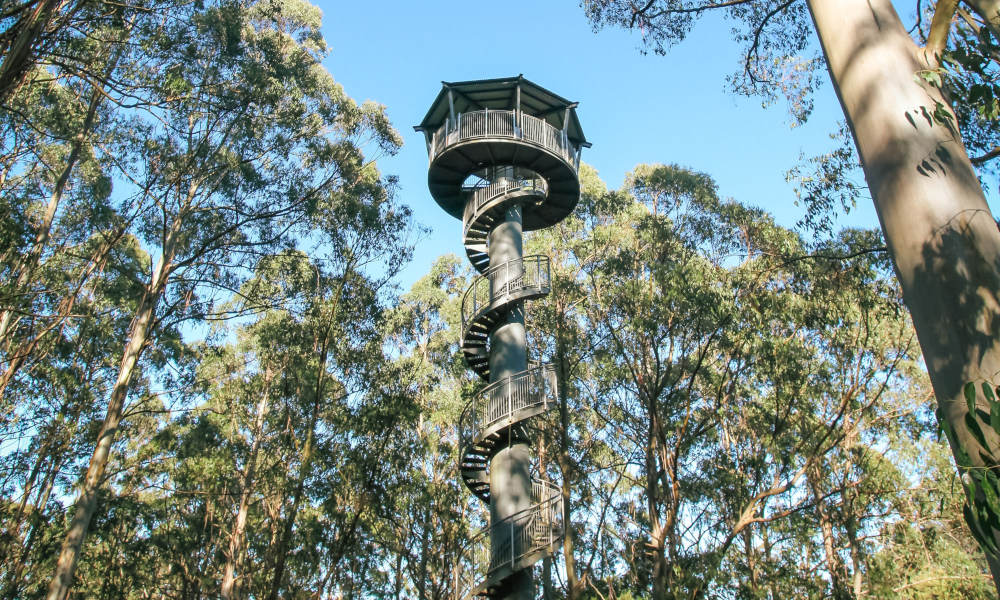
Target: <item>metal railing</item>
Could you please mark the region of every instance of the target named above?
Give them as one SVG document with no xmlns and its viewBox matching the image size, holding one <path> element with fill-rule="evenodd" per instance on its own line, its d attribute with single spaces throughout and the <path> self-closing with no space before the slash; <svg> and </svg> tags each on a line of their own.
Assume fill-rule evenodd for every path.
<svg viewBox="0 0 1000 600">
<path fill-rule="evenodd" d="M 478 434 L 499 423 L 512 423 L 516 413 L 531 408 L 541 407 L 545 410 L 557 402 L 557 377 L 554 364 L 542 363 L 521 372 L 494 382 L 485 387 L 468 402 L 460 418 L 459 425 L 460 442 L 463 448 L 471 445 Z"/>
<path fill-rule="evenodd" d="M 540 293 L 547 293 L 550 289 L 550 261 L 547 255 L 530 255 L 522 258 L 509 261 L 488 269 L 474 280 L 463 296 L 462 305 L 462 317 L 463 331 L 484 310 L 496 304 L 504 298 L 520 291 L 529 289 L 536 290 Z"/>
<path fill-rule="evenodd" d="M 453 122 L 449 116 L 432 136 L 430 158 L 432 160 L 449 146 L 466 140 L 484 137 L 498 137 L 516 139 L 536 144 L 558 155 L 578 171 L 579 165 L 580 149 L 570 142 L 564 130 L 558 129 L 544 120 L 524 113 L 518 113 L 512 110 L 484 110 L 457 114 Z"/>
<path fill-rule="evenodd" d="M 466 202 L 463 218 L 464 228 L 467 232 L 473 218 L 483 206 L 504 195 L 517 191 L 532 192 L 543 197 L 547 195 L 548 186 L 543 177 L 536 176 L 510 177 L 501 177 L 485 186 L 475 188 Z"/>
<path fill-rule="evenodd" d="M 513 569 L 521 559 L 533 553 L 546 550 L 563 537 L 563 505 L 559 487 L 547 481 L 533 480 L 532 485 L 532 506 L 507 518 L 491 524 L 477 533 L 466 547 L 463 553 L 460 587 L 466 595 L 478 585 L 482 584 L 494 571 L 508 566 Z"/>
</svg>

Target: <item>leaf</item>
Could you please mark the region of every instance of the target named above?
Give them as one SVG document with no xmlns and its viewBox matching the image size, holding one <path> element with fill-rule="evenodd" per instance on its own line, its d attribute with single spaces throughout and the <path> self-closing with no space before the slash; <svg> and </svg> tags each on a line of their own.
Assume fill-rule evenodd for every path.
<svg viewBox="0 0 1000 600">
<path fill-rule="evenodd" d="M 994 482 L 987 480 L 982 482 L 981 488 L 985 502 L 984 508 L 989 515 L 988 523 L 993 527 L 1000 525 L 1000 498 L 998 498 L 995 486 L 996 477 L 993 476 Z M 986 472 L 990 475 L 993 473 Z"/>
<path fill-rule="evenodd" d="M 979 520 L 972 509 L 968 502 L 963 505 L 963 514 L 972 534 L 974 538 L 985 551 L 995 555 L 997 554 L 996 546 L 990 537 L 985 534 L 980 526 Z"/>
<path fill-rule="evenodd" d="M 963 390 L 969 412 L 975 413 L 976 395 L 975 385 L 972 381 L 965 384 Z"/>
<path fill-rule="evenodd" d="M 1000 436 L 1000 403 L 995 402 L 990 404 L 990 424 L 992 429 Z"/>
<path fill-rule="evenodd" d="M 985 439 L 985 436 L 978 422 L 978 420 L 973 413 L 967 413 L 965 416 L 965 421 L 968 429 L 979 443 L 982 447 L 987 447 L 987 443 Z"/>
<path fill-rule="evenodd" d="M 935 87 L 941 88 L 942 84 L 941 73 L 936 70 L 921 70 L 915 75 L 915 79 L 919 82 L 925 82 Z"/>
<path fill-rule="evenodd" d="M 988 403 L 992 404 L 997 402 L 993 392 L 992 388 L 988 382 L 983 382 L 981 385 L 984 395 Z"/>
</svg>

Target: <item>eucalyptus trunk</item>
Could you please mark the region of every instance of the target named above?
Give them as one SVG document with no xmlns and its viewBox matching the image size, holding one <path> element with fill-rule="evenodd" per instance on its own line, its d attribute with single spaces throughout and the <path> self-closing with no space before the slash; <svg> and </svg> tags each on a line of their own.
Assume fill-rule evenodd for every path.
<svg viewBox="0 0 1000 600">
<path fill-rule="evenodd" d="M 15 272 L 15 288 L 19 293 L 27 285 L 37 266 L 50 237 L 54 219 L 73 171 L 93 128 L 97 110 L 105 95 L 101 88 L 95 87 L 92 92 L 86 115 L 80 131 L 74 136 L 70 151 L 53 187 L 33 243 L 30 249 L 17 266 Z M 0 346 L 10 346 L 7 340 L 13 321 L 14 310 L 5 307 L 0 313 Z"/>
<path fill-rule="evenodd" d="M 229 541 L 227 556 L 221 588 L 221 597 L 225 600 L 232 600 L 236 586 L 236 571 L 242 557 L 246 526 L 249 510 L 251 497 L 254 489 L 257 461 L 262 435 L 264 420 L 268 411 L 268 401 L 270 393 L 269 385 L 270 375 L 266 374 L 265 388 L 257 405 L 252 432 L 254 437 L 243 478 L 238 512 Z"/>
<path fill-rule="evenodd" d="M 155 317 L 156 308 L 165 291 L 173 266 L 176 239 L 180 231 L 181 221 L 176 219 L 166 237 L 162 254 L 140 301 L 133 319 L 116 380 L 112 388 L 106 415 L 99 432 L 95 449 L 73 510 L 73 514 L 48 591 L 47 600 L 64 600 L 70 591 L 75 570 L 89 526 L 97 507 L 98 491 L 103 481 L 110 454 L 122 417 L 127 393 L 139 359 L 149 339 Z"/>
<path fill-rule="evenodd" d="M 292 501 L 275 550 L 275 563 L 273 576 L 268 600 L 277 600 L 281 597 L 280 592 L 286 564 L 287 553 L 290 545 L 294 527 L 304 490 L 304 484 L 311 468 L 315 435 L 315 429 L 319 406 L 319 397 L 317 396 L 310 419 L 309 430 L 300 458 L 300 463 L 294 490 L 292 496 Z"/>
<path fill-rule="evenodd" d="M 16 91 L 33 62 L 33 54 L 38 45 L 38 41 L 45 33 L 56 13 L 66 5 L 66 0 L 40 0 L 31 9 L 26 9 L 27 13 L 12 25 L 16 32 L 16 36 L 6 51 L 0 67 L 0 104 L 4 103 Z"/>
<path fill-rule="evenodd" d="M 969 412 L 962 393 L 965 382 L 991 380 L 1000 372 L 1000 234 L 957 130 L 953 113 L 941 90 L 919 80 L 917 73 L 937 65 L 908 36 L 890 0 L 809 0 L 808 2 L 836 91 L 855 140 L 882 228 L 914 324 L 938 404 L 938 418 L 954 432 L 950 439 L 954 456 L 969 455 L 973 468 L 986 466 L 980 452 L 996 453 L 996 436 L 991 436 L 985 449 L 968 429 L 965 419 Z M 986 553 L 995 582 L 1000 580 L 1000 563 Z"/>
<path fill-rule="evenodd" d="M 833 598 L 840 600 L 849 599 L 850 595 L 846 590 L 844 582 L 844 571 L 840 558 L 837 553 L 832 520 L 825 507 L 823 496 L 819 486 L 817 468 L 807 470 L 807 482 L 815 503 L 816 516 L 819 522 L 824 552 L 824 558 L 830 578 Z"/>
<path fill-rule="evenodd" d="M 575 559 L 575 538 L 572 523 L 572 462 L 569 454 L 571 442 L 569 437 L 570 415 L 568 392 L 568 379 L 570 375 L 566 357 L 565 336 L 561 323 L 564 319 L 560 318 L 557 333 L 555 363 L 558 369 L 557 388 L 559 396 L 559 409 L 560 421 L 559 436 L 560 444 L 557 459 L 562 476 L 561 487 L 561 499 L 563 507 L 564 530 L 562 550 L 567 580 L 566 587 L 567 600 L 576 600 L 583 586 L 577 575 L 577 567 Z M 564 315 L 561 304 L 557 314 Z"/>
<path fill-rule="evenodd" d="M 320 405 L 324 395 L 324 375 L 329 354 L 330 330 L 331 324 L 327 324 L 321 338 L 317 340 L 318 360 L 316 381 L 313 391 L 314 396 L 307 427 L 307 436 L 300 455 L 300 462 L 292 498 L 292 502 L 276 547 L 274 573 L 268 597 L 269 600 L 278 600 L 285 570 L 287 554 L 304 489 L 305 481 L 311 471 L 317 423 L 319 416 Z M 335 308 L 330 314 L 336 314 Z"/>
</svg>

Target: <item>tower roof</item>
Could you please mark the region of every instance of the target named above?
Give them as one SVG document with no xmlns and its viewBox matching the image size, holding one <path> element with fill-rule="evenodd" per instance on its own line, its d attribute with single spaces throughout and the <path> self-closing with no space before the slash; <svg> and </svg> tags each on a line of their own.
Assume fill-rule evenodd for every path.
<svg viewBox="0 0 1000 600">
<path fill-rule="evenodd" d="M 576 146 L 591 147 L 584 135 L 575 110 L 577 103 L 569 101 L 519 75 L 514 77 L 456 82 L 442 82 L 442 88 L 421 123 L 413 128 L 417 131 L 433 132 L 442 125 L 452 112 L 452 106 L 455 114 L 486 109 L 513 110 L 517 107 L 518 90 L 520 90 L 520 111 L 545 120 L 558 129 L 562 129 L 567 109 L 570 115 L 567 124 L 567 136 Z"/>
</svg>

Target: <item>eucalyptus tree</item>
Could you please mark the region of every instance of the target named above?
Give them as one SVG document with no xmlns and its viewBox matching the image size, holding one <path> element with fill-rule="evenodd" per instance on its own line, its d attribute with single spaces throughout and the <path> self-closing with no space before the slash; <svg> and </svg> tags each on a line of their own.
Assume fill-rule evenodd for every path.
<svg viewBox="0 0 1000 600">
<path fill-rule="evenodd" d="M 589 392 L 593 387 L 594 368 L 593 349 L 596 343 L 586 323 L 587 306 L 601 303 L 588 293 L 587 276 L 602 257 L 612 252 L 619 242 L 614 234 L 600 235 L 600 227 L 608 222 L 626 199 L 621 193 L 609 190 L 592 167 L 584 164 L 580 168 L 581 200 L 573 214 L 552 227 L 527 235 L 528 253 L 550 257 L 550 294 L 532 306 L 527 313 L 530 351 L 555 366 L 557 377 L 558 411 L 542 425 L 540 436 L 540 470 L 561 483 L 564 519 L 567 525 L 559 558 L 566 578 L 564 584 L 566 598 L 574 599 L 586 593 L 589 579 L 594 576 L 598 547 L 594 542 L 607 515 L 608 502 L 602 502 L 601 490 L 614 482 L 615 476 L 598 467 L 607 452 L 607 445 L 592 433 L 600 430 L 603 424 L 589 406 Z M 547 573 L 542 580 L 550 587 L 552 577 Z"/>
<path fill-rule="evenodd" d="M 108 511 L 99 511 L 94 540 L 85 545 L 77 589 L 89 597 L 139 597 L 138 580 L 164 594 L 186 598 L 265 596 L 277 588 L 280 595 L 327 594 L 351 584 L 355 558 L 368 552 L 381 498 L 388 496 L 409 454 L 397 432 L 410 430 L 415 413 L 398 368 L 385 353 L 384 309 L 390 299 L 388 285 L 405 258 L 406 212 L 388 200 L 368 207 L 351 194 L 341 196 L 340 223 L 310 255 L 294 249 L 263 258 L 232 303 L 259 307 L 261 312 L 218 334 L 228 343 L 200 345 L 194 377 L 182 387 L 162 394 L 171 405 L 185 410 L 140 439 L 130 435 L 128 456 L 114 457 L 115 485 L 103 493 Z"/>
<path fill-rule="evenodd" d="M 460 567 L 478 511 L 458 477 L 457 470 L 459 460 L 458 425 L 465 398 L 473 383 L 467 376 L 459 348 L 461 294 L 469 280 L 456 256 L 446 255 L 437 259 L 426 275 L 415 282 L 390 315 L 388 325 L 398 366 L 405 375 L 407 389 L 420 411 L 413 430 L 398 433 L 407 438 L 411 452 L 401 474 L 399 485 L 376 507 L 379 517 L 376 535 L 384 582 L 368 589 L 371 594 L 380 592 L 392 598 L 448 599 L 454 596 L 457 584 L 456 569 Z"/>
<path fill-rule="evenodd" d="M 385 355 L 383 331 L 381 327 L 383 301 L 378 289 L 396 274 L 403 252 L 387 233 L 401 222 L 383 211 L 377 216 L 371 214 L 358 218 L 373 230 L 359 234 L 365 247 L 346 253 L 336 250 L 330 254 L 351 256 L 344 271 L 334 271 L 332 291 L 322 294 L 296 325 L 310 351 L 299 358 L 302 367 L 289 371 L 295 378 L 289 388 L 297 402 L 289 413 L 294 451 L 285 460 L 296 468 L 285 474 L 275 513 L 278 518 L 277 537 L 268 542 L 267 551 L 272 563 L 267 587 L 259 595 L 278 599 L 309 588 L 322 595 L 342 587 L 353 579 L 340 562 L 349 563 L 358 553 L 381 498 L 390 496 L 406 460 L 405 438 L 397 432 L 411 427 L 415 411 L 400 374 Z M 390 267 L 378 286 L 354 266 L 360 258 L 362 263 L 382 255 Z M 318 537 L 302 540 L 302 532 L 311 532 Z M 317 572 L 327 575 L 317 583 Z"/>
<path fill-rule="evenodd" d="M 380 151 L 393 151 L 399 142 L 379 106 L 354 104 L 319 63 L 325 51 L 318 9 L 303 2 L 276 4 L 227 1 L 188 4 L 173 12 L 140 46 L 149 55 L 138 90 L 142 109 L 130 114 L 133 148 L 119 171 L 127 180 L 118 199 L 119 213 L 134 216 L 135 233 L 153 257 L 126 339 L 117 376 L 109 392 L 107 411 L 79 494 L 49 593 L 50 598 L 62 598 L 69 588 L 86 531 L 93 516 L 136 366 L 159 332 L 181 320 L 207 316 L 218 294 L 235 292 L 257 258 L 289 244 L 292 235 L 305 239 L 346 225 L 345 197 L 354 208 L 381 205 L 389 192 L 375 169 L 362 155 L 362 145 L 370 138 Z"/>
<path fill-rule="evenodd" d="M 36 67 L 36 82 L 26 86 L 11 99 L 15 101 L 0 117 L 4 129 L 1 188 L 11 209 L 3 215 L 4 226 L 12 235 L 6 238 L 0 263 L 5 282 L 0 288 L 0 347 L 3 351 L 0 375 L 0 396 L 22 367 L 38 357 L 40 347 L 53 340 L 53 332 L 66 323 L 90 278 L 105 264 L 113 247 L 121 241 L 128 226 L 110 204 L 109 153 L 122 137 L 115 132 L 121 125 L 112 108 L 122 99 L 121 90 L 112 90 L 110 81 L 125 80 L 134 54 L 126 43 L 146 13 L 139 7 L 121 7 L 87 25 L 92 37 L 59 49 L 64 58 L 60 66 Z M 46 267 L 47 262 L 69 252 L 79 265 L 67 272 Z M 86 77 L 77 71 L 82 64 L 92 71 Z"/>
<path fill-rule="evenodd" d="M 93 447 L 93 437 L 103 417 L 100 411 L 101 402 L 117 376 L 117 345 L 128 332 L 144 270 L 149 268 L 145 255 L 133 238 L 132 243 L 121 243 L 113 254 L 115 260 L 88 284 L 86 293 L 75 305 L 73 318 L 55 332 L 27 374 L 11 383 L 7 391 L 8 402 L 17 409 L 1 430 L 7 450 L 0 461 L 6 510 L 2 514 L 3 537 L 0 552 L 3 556 L 3 597 L 17 598 L 26 572 L 35 583 L 42 572 L 51 568 L 52 549 L 49 540 L 60 532 L 63 512 L 61 500 L 74 482 L 71 478 L 83 467 Z M 169 332 L 147 361 L 154 370 L 168 359 L 176 361 L 178 348 L 171 340 L 177 338 Z M 77 264 L 68 254 L 50 262 L 51 272 L 59 272 L 58 265 L 69 272 Z M 147 371 L 137 380 L 136 393 L 145 394 Z"/>
<path fill-rule="evenodd" d="M 568 595 L 583 595 L 589 587 L 603 594 L 652 593 L 654 597 L 703 597 L 717 592 L 734 569 L 747 568 L 736 547 L 753 547 L 795 514 L 811 508 L 806 478 L 861 435 L 878 435 L 871 422 L 886 414 L 887 391 L 907 384 L 915 349 L 906 321 L 898 312 L 898 298 L 877 258 L 862 252 L 852 262 L 850 256 L 873 241 L 872 234 L 850 233 L 839 244 L 814 249 L 818 257 L 800 258 L 807 249 L 795 233 L 775 225 L 764 212 L 719 199 L 709 177 L 676 167 L 640 166 L 630 175 L 623 192 L 585 194 L 580 220 L 568 220 L 556 241 L 537 233 L 528 244 L 553 247 L 553 294 L 531 311 L 539 346 L 567 369 L 563 402 L 571 403 L 555 427 L 561 474 L 570 481 L 574 520 L 564 557 Z M 762 569 L 750 567 L 749 578 L 760 590 L 769 577 Z M 856 482 L 848 480 L 823 495 L 830 498 Z M 752 586 L 742 581 L 734 586 L 749 591 Z M 819 535 L 810 523 L 807 536 Z"/>
<path fill-rule="evenodd" d="M 927 411 L 924 405 L 899 400 L 921 392 L 922 377 L 914 335 L 890 279 L 884 255 L 865 251 L 879 241 L 873 232 L 847 230 L 836 239 L 818 244 L 808 256 L 786 257 L 779 265 L 788 283 L 784 313 L 772 313 L 787 333 L 746 345 L 745 352 L 766 360 L 753 369 L 765 377 L 751 374 L 749 404 L 722 421 L 729 436 L 734 428 L 743 440 L 740 461 L 714 460 L 705 465 L 738 466 L 732 472 L 737 481 L 765 467 L 761 461 L 794 466 L 793 486 L 763 509 L 793 522 L 744 532 L 742 552 L 726 562 L 733 564 L 734 583 L 753 597 L 762 593 L 775 583 L 769 572 L 782 552 L 803 562 L 800 577 L 812 570 L 826 572 L 826 577 L 797 584 L 808 590 L 830 586 L 830 595 L 840 598 L 862 595 L 866 555 L 870 544 L 866 541 L 886 517 L 895 518 L 894 501 L 907 493 L 907 478 L 886 454 L 889 441 L 903 439 L 913 431 L 912 421 Z M 791 355 L 782 359 L 767 347 L 780 348 Z M 822 548 L 819 559 L 806 548 Z"/>
<path fill-rule="evenodd" d="M 945 444 L 929 431 L 915 442 L 911 436 L 897 439 L 892 457 L 895 466 L 910 472 L 910 485 L 896 493 L 893 503 L 899 517 L 880 524 L 873 538 L 880 542 L 872 545 L 865 561 L 865 592 L 872 596 L 892 597 L 910 600 L 937 598 L 993 598 L 995 593 L 989 575 L 983 572 L 975 541 L 969 536 L 961 515 L 964 496 Z M 928 423 L 928 431 L 937 428 Z"/>
<path fill-rule="evenodd" d="M 34 352 L 70 315 L 81 288 L 108 258 L 108 254 L 128 228 L 127 218 L 108 197 L 117 162 L 129 151 L 122 145 L 128 128 L 121 116 L 143 104 L 140 90 L 150 56 L 141 49 L 140 39 L 148 39 L 161 25 L 163 16 L 188 0 L 167 0 L 124 4 L 90 0 L 66 2 L 31 1 L 18 4 L 4 15 L 9 26 L 1 37 L 16 47 L 32 36 L 44 46 L 26 56 L 13 50 L 4 56 L 4 77 L 13 73 L 6 69 L 19 59 L 27 60 L 23 84 L 0 93 L 0 125 L 4 133 L 0 146 L 0 188 L 10 204 L 1 226 L 12 235 L 5 237 L 0 259 L 4 282 L 0 289 L 0 346 L 5 354 L 0 379 L 0 393 Z M 44 262 L 78 244 L 91 237 L 102 242 L 86 249 L 90 258 L 59 287 L 45 279 Z"/>
<path fill-rule="evenodd" d="M 988 466 L 983 458 L 1000 449 L 994 433 L 980 441 L 967 424 L 967 416 L 979 414 L 968 407 L 962 392 L 966 382 L 992 380 L 1000 369 L 1000 342 L 997 326 L 1000 236 L 960 133 L 973 137 L 973 146 L 996 119 L 992 77 L 1000 35 L 1000 7 L 990 0 L 939 0 L 925 29 L 927 43 L 919 45 L 909 35 L 890 0 L 740 0 L 731 2 L 586 0 L 584 7 L 596 26 L 610 24 L 643 30 L 645 46 L 661 53 L 685 36 L 698 16 L 713 10 L 723 11 L 736 22 L 735 35 L 747 50 L 735 82 L 740 90 L 773 98 L 784 95 L 792 101 L 793 112 L 804 118 L 811 106 L 807 94 L 817 85 L 816 69 L 826 65 L 853 137 L 890 254 L 921 345 L 937 400 L 940 419 L 947 424 L 954 453 L 962 471 Z M 967 82 L 969 104 L 985 107 L 971 121 L 958 96 L 958 118 L 941 76 L 957 64 L 978 83 L 975 96 Z M 962 64 L 961 55 L 947 63 L 950 32 L 956 28 L 975 31 L 975 35 L 957 38 L 969 43 L 979 59 Z M 819 39 L 823 59 L 809 55 L 809 41 L 814 29 Z M 989 552 L 991 568 L 1000 587 L 1000 558 Z M 991 151 L 976 160 L 980 163 L 998 155 Z M 923 4 L 915 3 L 919 18 Z"/>
</svg>

